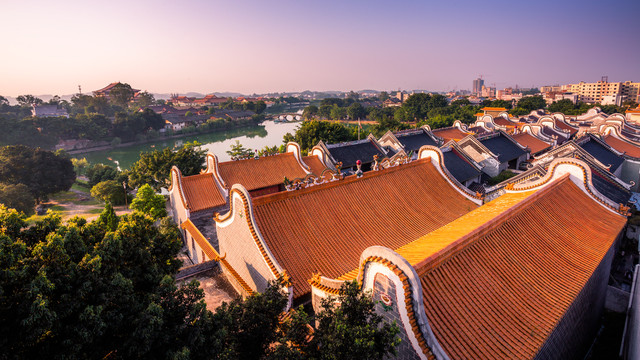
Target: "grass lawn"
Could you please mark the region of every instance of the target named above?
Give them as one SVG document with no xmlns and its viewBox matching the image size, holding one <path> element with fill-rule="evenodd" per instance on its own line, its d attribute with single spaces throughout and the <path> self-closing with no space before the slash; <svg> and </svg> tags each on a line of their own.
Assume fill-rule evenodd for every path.
<svg viewBox="0 0 640 360">
<path fill-rule="evenodd" d="M 85 193 L 90 194 L 90 189 L 89 185 L 85 182 L 82 182 L 78 180 L 72 185 L 71 189 L 77 191 Z"/>
</svg>

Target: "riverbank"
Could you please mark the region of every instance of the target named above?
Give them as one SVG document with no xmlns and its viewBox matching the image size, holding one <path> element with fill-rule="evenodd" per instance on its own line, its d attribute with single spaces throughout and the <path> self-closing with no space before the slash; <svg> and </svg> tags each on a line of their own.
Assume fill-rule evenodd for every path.
<svg viewBox="0 0 640 360">
<path fill-rule="evenodd" d="M 87 148 L 70 150 L 66 151 L 69 155 L 88 153 L 96 151 L 103 151 L 113 149 L 145 144 L 152 143 L 164 140 L 169 140 L 182 138 L 202 134 L 208 134 L 252 127 L 263 123 L 262 122 L 257 124 L 244 124 L 226 129 L 212 129 L 208 131 L 198 132 L 200 131 L 181 133 L 170 135 L 160 135 L 156 138 L 122 143 L 115 145 L 112 144 Z"/>
<path fill-rule="evenodd" d="M 181 136 L 162 137 L 148 141 L 123 144 L 116 146 L 106 146 L 99 149 L 92 147 L 91 151 L 81 150 L 69 152 L 74 158 L 85 158 L 91 163 L 101 163 L 120 168 L 123 170 L 128 168 L 139 159 L 141 152 L 148 152 L 161 149 L 178 147 L 187 142 L 197 141 L 202 144 L 201 148 L 218 156 L 221 161 L 226 161 L 231 159 L 226 153 L 237 139 L 246 147 L 252 149 L 261 149 L 267 146 L 282 145 L 284 136 L 287 132 L 294 133 L 299 123 L 295 122 L 279 123 L 272 121 L 265 121 L 260 124 L 222 131 L 203 133 L 180 134 Z"/>
</svg>

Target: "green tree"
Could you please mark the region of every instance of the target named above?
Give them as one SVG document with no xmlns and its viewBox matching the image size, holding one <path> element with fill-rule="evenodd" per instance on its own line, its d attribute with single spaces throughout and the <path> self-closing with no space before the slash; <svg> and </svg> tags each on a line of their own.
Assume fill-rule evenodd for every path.
<svg viewBox="0 0 640 360">
<path fill-rule="evenodd" d="M 4 204 L 6 207 L 13 208 L 30 216 L 34 212 L 35 200 L 31 194 L 28 187 L 23 184 L 6 184 L 0 183 L 0 204 Z"/>
<path fill-rule="evenodd" d="M 107 180 L 98 183 L 91 188 L 91 196 L 104 202 L 108 202 L 115 205 L 125 205 L 125 197 L 126 195 L 125 190 L 122 184 L 115 180 Z"/>
<path fill-rule="evenodd" d="M 231 149 L 225 152 L 231 157 L 232 160 L 238 160 L 253 157 L 254 153 L 251 149 L 246 148 L 238 141 L 240 140 L 236 140 L 235 144 L 231 144 Z"/>
<path fill-rule="evenodd" d="M 336 143 L 354 140 L 357 139 L 353 135 L 349 128 L 339 123 L 335 123 L 324 121 L 307 121 L 302 123 L 294 135 L 289 133 L 285 135 L 284 142 L 293 141 L 297 142 L 300 146 L 302 150 L 307 151 L 317 144 L 321 140 L 327 143 Z"/>
<path fill-rule="evenodd" d="M 306 107 L 305 108 L 303 111 L 302 117 L 307 120 L 309 120 L 313 118 L 318 112 L 318 107 L 314 105 L 310 105 Z"/>
<path fill-rule="evenodd" d="M 136 196 L 131 203 L 130 208 L 141 212 L 152 217 L 154 219 L 158 219 L 167 216 L 166 203 L 164 196 L 155 193 L 153 189 L 147 183 L 139 188 Z"/>
<path fill-rule="evenodd" d="M 521 98 L 518 102 L 517 107 L 525 110 L 529 112 L 540 109 L 546 108 L 546 102 L 542 96 L 529 96 Z"/>
<path fill-rule="evenodd" d="M 451 102 L 450 105 L 453 106 L 467 106 L 471 104 L 467 98 L 461 98 L 463 99 L 458 99 Z"/>
<path fill-rule="evenodd" d="M 375 312 L 375 303 L 370 294 L 362 292 L 357 281 L 343 283 L 338 299 L 330 298 L 322 300 L 322 311 L 315 317 L 318 324 L 312 340 L 308 346 L 310 358 L 317 359 L 381 359 L 395 354 L 395 348 L 401 342 L 398 336 L 399 330 L 398 324 L 391 324 L 384 322 L 383 317 Z"/>
<path fill-rule="evenodd" d="M 264 112 L 266 110 L 267 106 L 265 102 L 261 100 L 260 100 L 255 103 L 255 108 L 254 110 L 256 114 L 260 114 Z"/>
<path fill-rule="evenodd" d="M 85 169 L 87 168 L 89 164 L 86 158 L 79 159 L 77 158 L 72 158 L 71 161 L 75 171 L 77 175 L 79 175 L 83 174 Z"/>
<path fill-rule="evenodd" d="M 345 118 L 346 118 L 347 113 L 346 108 L 340 107 L 337 105 L 333 105 L 333 106 L 330 113 L 330 118 L 333 120 L 341 120 Z"/>
<path fill-rule="evenodd" d="M 493 107 L 502 107 L 507 109 L 511 109 L 512 108 L 512 104 L 510 101 L 502 100 L 494 100 L 491 104 L 490 106 Z"/>
<path fill-rule="evenodd" d="M 34 105 L 39 105 L 43 103 L 43 100 L 32 95 L 28 94 L 26 95 L 19 95 L 16 99 L 19 105 L 23 107 L 26 107 Z"/>
<path fill-rule="evenodd" d="M 117 180 L 120 173 L 117 169 L 112 167 L 108 165 L 100 164 L 95 164 L 88 167 L 86 171 L 86 175 L 89 179 L 88 184 L 92 187 L 100 182 L 108 180 Z"/>
<path fill-rule="evenodd" d="M 58 215 L 49 215 L 29 228 L 25 228 L 22 219 L 10 210 L 0 207 L 0 287 L 3 291 L 0 297 L 0 315 L 3 325 L 0 329 L 0 346 L 3 350 L 2 358 L 26 359 L 49 358 L 77 358 L 88 359 L 119 358 L 141 358 L 170 359 L 191 351 L 191 358 L 211 358 L 225 350 L 220 346 L 215 346 L 217 336 L 212 314 L 206 310 L 202 292 L 194 282 L 178 289 L 173 278 L 181 263 L 176 258 L 181 246 L 177 229 L 165 222 L 159 227 L 153 226 L 153 219 L 137 213 L 120 218 L 117 228 L 110 232 L 100 219 L 90 223 L 77 217 L 63 225 Z"/>
<path fill-rule="evenodd" d="M 439 96 L 437 100 L 432 99 L 431 95 L 424 93 L 418 93 L 409 96 L 407 100 L 403 103 L 402 107 L 406 110 L 408 117 L 413 120 L 419 120 L 426 119 L 430 110 L 435 107 L 440 107 L 442 100 Z M 446 107 L 446 99 L 444 99 L 445 105 Z"/>
<path fill-rule="evenodd" d="M 549 104 L 547 108 L 551 113 L 560 112 L 566 114 L 568 114 L 574 110 L 575 106 L 575 105 L 571 100 L 567 99 L 563 99 L 561 100 L 555 101 L 551 104 Z"/>
<path fill-rule="evenodd" d="M 623 107 L 622 107 L 615 105 L 603 105 L 599 106 L 601 109 L 601 111 L 609 115 L 616 113 L 619 113 L 624 114 L 626 109 Z"/>
<path fill-rule="evenodd" d="M 165 121 L 160 114 L 155 113 L 154 111 L 146 107 L 144 110 L 135 113 L 134 116 L 139 118 L 142 120 L 141 123 L 144 123 L 146 129 L 151 129 L 158 130 L 164 128 L 165 124 Z"/>
<path fill-rule="evenodd" d="M 194 142 L 192 143 L 187 143 L 176 151 L 166 148 L 149 152 L 141 153 L 139 160 L 133 164 L 129 173 L 129 180 L 128 184 L 133 187 L 140 187 L 145 184 L 151 185 L 157 192 L 163 187 L 168 187 L 170 184 L 170 172 L 173 165 L 177 166 L 184 176 L 197 175 L 203 168 L 206 150 L 199 149 L 199 143 Z"/>
<path fill-rule="evenodd" d="M 39 148 L 34 149 L 21 145 L 0 147 L 0 181 L 9 184 L 25 184 L 38 203 L 49 195 L 64 190 L 68 190 L 75 181 L 76 176 L 72 162 L 68 159 L 59 156 L 50 151 L 43 150 Z"/>
<path fill-rule="evenodd" d="M 142 91 L 136 96 L 135 101 L 137 105 L 141 108 L 144 108 L 155 104 L 156 101 L 154 95 L 145 91 Z"/>
<path fill-rule="evenodd" d="M 326 104 L 321 104 L 318 109 L 318 110 L 317 114 L 320 119 L 330 119 L 331 117 L 331 112 L 334 106 Z"/>
<path fill-rule="evenodd" d="M 359 103 L 352 103 L 347 109 L 347 114 L 351 120 L 358 120 L 365 117 L 366 115 L 366 111 L 364 107 Z"/>
<path fill-rule="evenodd" d="M 109 95 L 110 100 L 115 104 L 123 107 L 127 107 L 129 102 L 133 99 L 134 93 L 133 89 L 130 85 L 126 83 L 121 83 L 119 82 L 111 88 Z"/>
<path fill-rule="evenodd" d="M 103 212 L 99 216 L 98 220 L 103 223 L 108 231 L 116 231 L 119 219 L 113 207 L 109 201 L 107 201 L 104 208 Z"/>
<path fill-rule="evenodd" d="M 383 102 L 389 99 L 389 95 L 388 92 L 384 91 L 383 91 L 379 93 L 378 99 Z"/>
</svg>

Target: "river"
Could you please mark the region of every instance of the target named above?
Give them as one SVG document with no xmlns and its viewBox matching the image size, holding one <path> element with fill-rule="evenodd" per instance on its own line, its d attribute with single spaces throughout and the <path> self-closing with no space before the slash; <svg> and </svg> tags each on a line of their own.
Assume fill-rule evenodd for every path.
<svg viewBox="0 0 640 360">
<path fill-rule="evenodd" d="M 217 155 L 220 161 L 228 161 L 231 157 L 225 152 L 238 140 L 244 147 L 252 149 L 261 149 L 266 146 L 283 145 L 283 137 L 288 132 L 293 134 L 300 123 L 296 122 L 288 122 L 276 123 L 272 121 L 265 121 L 259 125 L 218 132 L 203 134 L 196 134 L 174 139 L 159 139 L 158 141 L 122 147 L 101 151 L 73 154 L 74 158 L 85 158 L 91 163 L 101 163 L 114 166 L 119 166 L 122 170 L 127 169 L 138 160 L 141 152 L 148 152 L 168 147 L 172 148 L 180 146 L 186 142 L 198 141 L 203 144 L 202 148 L 209 152 Z"/>
</svg>

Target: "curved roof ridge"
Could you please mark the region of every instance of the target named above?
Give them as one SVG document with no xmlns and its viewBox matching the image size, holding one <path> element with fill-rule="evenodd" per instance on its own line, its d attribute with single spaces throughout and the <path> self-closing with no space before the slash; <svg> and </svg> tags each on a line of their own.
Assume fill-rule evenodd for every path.
<svg viewBox="0 0 640 360">
<path fill-rule="evenodd" d="M 253 199 L 253 204 L 257 206 L 289 198 L 292 198 L 342 185 L 349 184 L 356 181 L 362 181 L 371 178 L 417 166 L 424 162 L 428 162 L 428 159 L 419 159 L 408 163 L 375 171 L 364 172 L 362 176 L 353 175 L 347 176 L 340 180 L 331 181 L 297 190 L 287 191 L 260 196 Z"/>
</svg>

